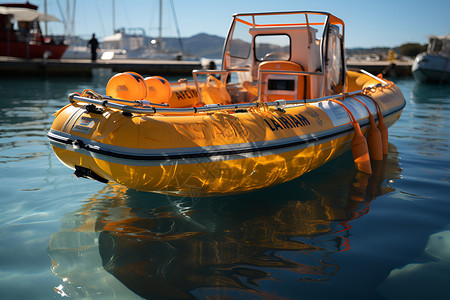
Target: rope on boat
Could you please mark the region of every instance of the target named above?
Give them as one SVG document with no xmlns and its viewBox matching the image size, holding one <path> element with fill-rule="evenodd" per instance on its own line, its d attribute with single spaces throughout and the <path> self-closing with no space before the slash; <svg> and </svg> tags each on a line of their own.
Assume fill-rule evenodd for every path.
<svg viewBox="0 0 450 300">
<path fill-rule="evenodd" d="M 326 100 L 337 99 L 341 99 L 344 94 L 347 97 L 353 95 L 363 95 L 371 98 L 371 94 L 378 90 L 392 85 L 392 82 L 382 79 L 360 69 L 360 71 L 379 81 L 379 84 L 359 90 L 342 94 L 334 95 L 313 99 L 291 100 L 277 100 L 273 102 L 266 102 L 258 101 L 250 103 L 246 103 L 208 106 L 180 108 L 170 108 L 167 104 L 153 103 L 146 100 L 127 100 L 119 99 L 108 96 L 103 96 L 90 90 L 85 90 L 82 94 L 78 93 L 73 93 L 69 95 L 69 101 L 72 103 L 79 101 L 103 106 L 121 110 L 127 113 L 146 114 L 166 113 L 169 114 L 195 114 L 203 112 L 226 111 L 231 111 L 253 109 L 267 111 L 269 107 L 283 108 L 284 106 L 305 105 L 309 103 L 316 103 Z M 380 112 L 378 114 L 379 119 L 383 119 Z M 383 150 L 385 145 L 383 142 Z M 383 153 L 387 154 L 387 151 Z"/>
<path fill-rule="evenodd" d="M 373 95 L 361 93 L 360 95 L 364 96 L 372 100 L 372 101 L 375 105 L 377 110 L 378 122 L 379 122 L 378 127 L 377 127 L 379 131 L 381 136 L 382 148 L 383 156 L 388 154 L 388 130 L 386 124 L 385 126 L 383 115 L 380 107 L 378 103 L 372 96 Z"/>
<path fill-rule="evenodd" d="M 349 116 L 350 121 L 353 125 L 355 133 L 351 145 L 353 157 L 355 164 L 357 170 L 368 174 L 372 174 L 372 170 L 367 142 L 363 134 L 362 134 L 360 126 L 351 112 L 343 103 L 335 99 L 331 99 L 329 100 L 341 106 L 345 109 Z"/>
<path fill-rule="evenodd" d="M 369 119 L 370 125 L 369 129 L 367 133 L 367 141 L 369 150 L 370 158 L 374 160 L 382 160 L 383 158 L 383 153 L 382 140 L 381 135 L 379 130 L 376 126 L 373 116 L 366 104 L 354 96 L 348 96 L 351 98 L 362 104 L 367 110 L 369 115 Z"/>
<path fill-rule="evenodd" d="M 148 102 L 149 106 L 145 105 L 144 100 L 136 100 L 134 101 L 118 99 L 107 96 L 102 96 L 102 99 L 96 99 L 92 97 L 86 97 L 77 93 L 73 93 L 69 95 L 69 100 L 71 103 L 80 102 L 90 103 L 121 110 L 125 112 L 140 114 L 153 114 L 157 113 L 180 114 L 188 114 L 204 112 L 221 111 L 227 110 L 232 111 L 241 109 L 260 108 L 270 108 L 268 107 L 282 108 L 286 106 L 305 105 L 309 103 L 314 103 L 326 100 L 342 98 L 342 95 L 333 95 L 314 99 L 300 100 L 277 100 L 273 102 L 264 102 L 258 101 L 250 103 L 246 103 L 222 105 L 183 108 L 155 107 L 156 106 L 167 106 L 167 105 Z M 347 95 L 356 95 L 361 93 L 364 91 L 362 90 L 351 92 Z M 125 105 L 116 102 L 123 102 L 131 105 Z"/>
</svg>

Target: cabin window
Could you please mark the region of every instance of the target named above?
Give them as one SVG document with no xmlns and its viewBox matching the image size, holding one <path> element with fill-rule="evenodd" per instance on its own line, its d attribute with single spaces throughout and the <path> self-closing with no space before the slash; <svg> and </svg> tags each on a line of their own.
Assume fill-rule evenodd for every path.
<svg viewBox="0 0 450 300">
<path fill-rule="evenodd" d="M 430 45 L 429 44 L 430 49 L 429 53 L 438 53 L 442 50 L 443 46 L 443 44 L 441 40 L 437 39 L 432 39 Z"/>
<path fill-rule="evenodd" d="M 343 79 L 344 69 L 343 63 L 342 42 L 341 37 L 338 26 L 331 25 L 329 31 L 328 37 L 327 54 L 327 73 L 329 88 L 331 89 L 331 93 L 338 93 L 342 92 Z"/>
<path fill-rule="evenodd" d="M 236 22 L 233 32 L 233 36 L 230 42 L 230 56 L 237 58 L 247 59 L 249 56 L 251 48 L 251 40 L 252 36 L 248 33 L 248 26 L 243 24 L 239 22 Z"/>
<path fill-rule="evenodd" d="M 259 61 L 268 61 L 281 60 L 288 61 L 290 58 L 290 48 L 291 41 L 289 35 L 257 35 L 254 40 L 255 44 L 255 58 Z"/>
</svg>

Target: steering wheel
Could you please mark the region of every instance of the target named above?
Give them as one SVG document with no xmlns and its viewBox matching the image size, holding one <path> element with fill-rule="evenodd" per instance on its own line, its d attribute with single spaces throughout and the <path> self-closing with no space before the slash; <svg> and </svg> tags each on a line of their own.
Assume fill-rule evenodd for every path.
<svg viewBox="0 0 450 300">
<path fill-rule="evenodd" d="M 288 60 L 290 55 L 288 54 L 290 53 L 280 52 L 270 52 L 272 53 L 268 53 L 260 60 L 263 61 L 280 60 Z"/>
</svg>

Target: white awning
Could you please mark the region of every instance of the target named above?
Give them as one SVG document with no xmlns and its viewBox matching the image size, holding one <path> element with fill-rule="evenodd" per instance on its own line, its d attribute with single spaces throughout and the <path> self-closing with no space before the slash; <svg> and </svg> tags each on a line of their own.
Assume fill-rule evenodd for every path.
<svg viewBox="0 0 450 300">
<path fill-rule="evenodd" d="M 0 6 L 0 14 L 5 15 L 11 15 L 13 20 L 20 21 L 30 22 L 33 21 L 41 21 L 45 22 L 56 21 L 60 22 L 60 20 L 54 16 L 40 12 L 36 10 L 25 8 L 10 7 Z"/>
</svg>

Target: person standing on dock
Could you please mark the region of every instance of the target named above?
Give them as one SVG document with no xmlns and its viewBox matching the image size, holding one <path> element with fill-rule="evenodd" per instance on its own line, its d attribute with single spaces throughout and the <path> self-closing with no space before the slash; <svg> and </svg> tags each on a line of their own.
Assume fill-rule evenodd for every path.
<svg viewBox="0 0 450 300">
<path fill-rule="evenodd" d="M 93 33 L 92 37 L 89 41 L 88 44 L 88 48 L 90 45 L 91 51 L 91 58 L 92 62 L 95 62 L 97 59 L 97 50 L 99 47 L 99 43 L 95 36 L 95 33 Z"/>
</svg>

